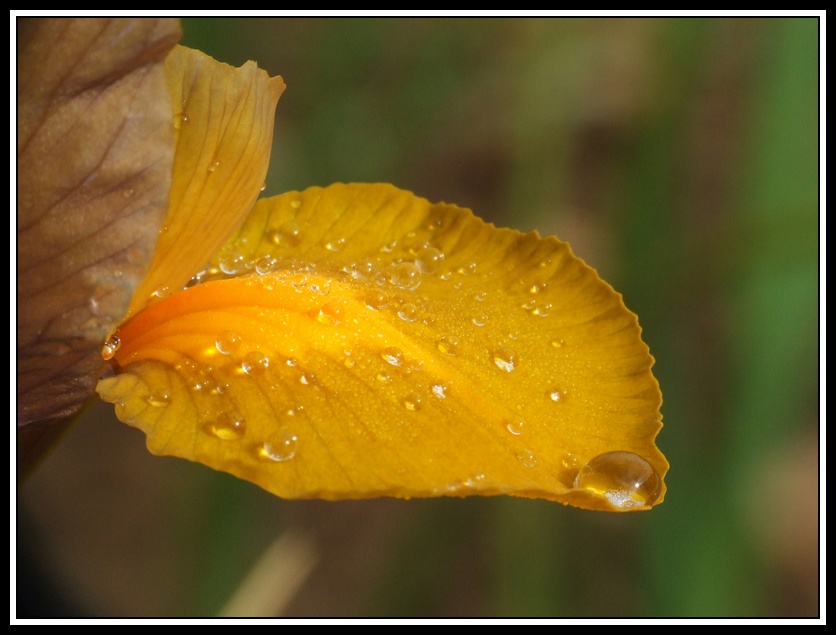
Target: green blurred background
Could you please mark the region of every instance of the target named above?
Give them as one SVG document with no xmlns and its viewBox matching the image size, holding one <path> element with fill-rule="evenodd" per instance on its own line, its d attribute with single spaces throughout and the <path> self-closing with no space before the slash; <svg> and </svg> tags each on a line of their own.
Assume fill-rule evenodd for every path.
<svg viewBox="0 0 836 635">
<path fill-rule="evenodd" d="M 247 577 L 258 592 L 244 591 L 241 611 L 292 616 L 514 616 L 595 617 L 814 616 L 819 613 L 819 129 L 819 25 L 818 19 L 184 19 L 184 43 L 235 65 L 253 59 L 289 86 L 278 106 L 275 144 L 266 195 L 339 181 L 387 181 L 426 197 L 465 205 L 494 224 L 558 235 L 622 293 L 628 306 L 639 315 L 664 395 L 664 428 L 656 441 L 671 463 L 666 502 L 649 513 L 619 515 L 581 511 L 547 502 L 504 498 L 342 502 L 282 501 L 253 486 L 194 464 L 148 455 L 141 433 L 115 422 L 111 409 L 99 403 L 78 423 L 35 475 L 20 488 L 18 597 L 27 612 L 41 615 L 194 616 L 219 614 Z"/>
</svg>

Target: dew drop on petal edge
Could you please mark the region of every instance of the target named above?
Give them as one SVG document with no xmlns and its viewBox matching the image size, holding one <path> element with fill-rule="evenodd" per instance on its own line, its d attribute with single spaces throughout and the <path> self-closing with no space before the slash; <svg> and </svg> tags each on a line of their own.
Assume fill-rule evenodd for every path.
<svg viewBox="0 0 836 635">
<path fill-rule="evenodd" d="M 598 456 L 592 459 L 581 468 L 574 481 L 574 488 L 589 491 L 607 498 L 612 505 L 618 508 L 624 509 L 653 505 L 661 494 L 661 479 L 650 463 L 637 454 L 629 452 L 610 452 Z"/>
</svg>

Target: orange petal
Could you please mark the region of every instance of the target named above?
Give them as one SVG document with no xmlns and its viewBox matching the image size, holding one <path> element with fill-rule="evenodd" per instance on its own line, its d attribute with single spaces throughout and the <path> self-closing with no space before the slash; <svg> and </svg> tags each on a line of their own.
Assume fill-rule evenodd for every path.
<svg viewBox="0 0 836 635">
<path fill-rule="evenodd" d="M 99 383 L 100 395 L 116 405 L 119 418 L 146 431 L 151 452 L 182 456 L 237 475 L 285 498 L 343 498 L 505 494 L 549 499 L 587 508 L 613 510 L 646 509 L 663 500 L 667 463 L 653 442 L 661 426 L 661 396 L 635 316 L 625 308 L 620 297 L 558 239 L 493 228 L 459 207 L 434 204 L 388 185 L 334 185 L 259 201 L 238 235 L 228 243 L 207 281 L 154 304 L 123 325 L 115 358 L 117 375 Z M 222 270 L 238 272 L 224 280 Z"/>
<path fill-rule="evenodd" d="M 202 52 L 177 46 L 166 59 L 166 70 L 173 108 L 170 123 L 176 134 L 177 141 L 168 214 L 160 234 L 150 270 L 133 297 L 130 313 L 134 313 L 147 304 L 152 296 L 164 295 L 183 286 L 195 272 L 204 267 L 210 258 L 241 223 L 256 199 L 264 183 L 272 147 L 275 107 L 285 85 L 280 77 L 271 78 L 252 61 L 238 69 L 216 61 Z"/>
<path fill-rule="evenodd" d="M 173 136 L 165 124 L 170 120 L 163 65 L 165 55 L 181 36 L 177 19 L 71 19 L 18 19 L 17 166 L 17 300 L 18 421 L 21 425 L 74 415 L 94 394 L 94 387 L 102 371 L 101 342 L 124 315 L 134 289 L 145 273 L 166 207 L 173 153 Z M 28 444 L 21 435 L 21 450 Z M 33 434 L 31 424 L 23 435 Z"/>
</svg>

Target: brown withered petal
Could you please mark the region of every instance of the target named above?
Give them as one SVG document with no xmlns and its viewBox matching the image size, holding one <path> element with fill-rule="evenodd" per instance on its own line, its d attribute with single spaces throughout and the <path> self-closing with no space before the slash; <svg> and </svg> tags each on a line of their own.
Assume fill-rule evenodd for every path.
<svg viewBox="0 0 836 635">
<path fill-rule="evenodd" d="M 172 115 L 162 61 L 180 37 L 180 24 L 176 19 L 27 19 L 17 21 L 18 84 L 17 332 L 19 455 L 24 456 L 31 439 L 49 437 L 48 427 L 78 412 L 89 398 L 104 366 L 100 353 L 103 339 L 126 312 L 133 290 L 144 275 L 167 204 L 173 153 Z"/>
</svg>

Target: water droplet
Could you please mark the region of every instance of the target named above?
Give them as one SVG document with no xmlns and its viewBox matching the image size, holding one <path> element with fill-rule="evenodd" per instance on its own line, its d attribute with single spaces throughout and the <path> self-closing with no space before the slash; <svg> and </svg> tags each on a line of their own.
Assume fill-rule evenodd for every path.
<svg viewBox="0 0 836 635">
<path fill-rule="evenodd" d="M 169 405 L 171 401 L 171 394 L 165 391 L 160 391 L 149 394 L 146 399 L 147 403 L 154 407 L 164 407 Z"/>
<path fill-rule="evenodd" d="M 564 468 L 571 470 L 572 469 L 577 469 L 579 465 L 579 460 L 577 456 L 571 453 L 567 453 L 563 458 L 561 462 Z"/>
<path fill-rule="evenodd" d="M 400 318 L 404 321 L 411 323 L 416 321 L 420 315 L 420 311 L 416 305 L 411 303 L 406 303 L 400 307 L 397 313 Z"/>
<path fill-rule="evenodd" d="M 388 382 L 391 380 L 391 376 L 387 373 L 380 372 L 382 373 L 378 373 L 376 377 L 378 381 L 383 382 L 383 383 Z"/>
<path fill-rule="evenodd" d="M 130 198 L 134 195 L 135 191 L 133 188 L 128 188 L 124 190 L 123 190 L 122 194 L 123 198 Z"/>
<path fill-rule="evenodd" d="M 487 297 L 488 295 L 489 294 L 485 291 L 479 293 L 474 296 L 474 299 L 479 302 L 483 302 Z"/>
<path fill-rule="evenodd" d="M 324 325 L 333 326 L 339 325 L 344 320 L 344 308 L 339 302 L 333 301 L 327 303 L 320 308 L 317 317 L 317 321 Z"/>
<path fill-rule="evenodd" d="M 448 334 L 444 336 L 435 343 L 439 351 L 448 355 L 453 356 L 457 355 L 460 344 L 459 340 L 456 336 Z"/>
<path fill-rule="evenodd" d="M 162 284 L 155 288 L 153 292 L 150 294 L 150 298 L 155 301 L 163 298 L 170 295 L 171 291 L 169 285 Z"/>
<path fill-rule="evenodd" d="M 536 305 L 531 312 L 533 316 L 534 315 L 540 317 L 546 317 L 550 315 L 552 311 L 553 307 L 551 303 L 542 303 Z"/>
<path fill-rule="evenodd" d="M 262 373 L 269 368 L 269 357 L 258 351 L 251 351 L 245 355 L 241 365 L 242 370 L 249 375 L 257 375 Z"/>
<path fill-rule="evenodd" d="M 381 291 L 373 289 L 365 292 L 364 300 L 367 307 L 376 310 L 382 310 L 388 303 L 388 297 Z"/>
<path fill-rule="evenodd" d="M 213 173 L 217 171 L 221 166 L 221 162 L 219 161 L 213 161 L 208 167 L 208 172 Z"/>
<path fill-rule="evenodd" d="M 298 437 L 285 427 L 277 433 L 271 436 L 259 449 L 258 454 L 261 459 L 276 462 L 281 462 L 289 460 L 295 456 L 298 445 Z"/>
<path fill-rule="evenodd" d="M 565 345 L 565 341 L 562 339 L 556 339 L 551 341 L 551 345 L 556 348 L 563 348 Z"/>
<path fill-rule="evenodd" d="M 245 259 L 243 255 L 236 253 L 227 253 L 219 258 L 219 267 L 224 274 L 231 275 L 237 274 L 245 268 Z"/>
<path fill-rule="evenodd" d="M 506 427 L 510 433 L 517 436 L 522 434 L 525 428 L 525 420 L 519 417 L 515 417 L 506 423 Z"/>
<path fill-rule="evenodd" d="M 121 341 L 119 337 L 115 335 L 111 335 L 105 342 L 102 348 L 101 355 L 104 360 L 109 360 L 113 358 L 121 345 Z"/>
<path fill-rule="evenodd" d="M 419 251 L 416 257 L 416 263 L 424 273 L 434 273 L 440 266 L 444 258 L 444 253 L 434 247 L 425 247 Z"/>
<path fill-rule="evenodd" d="M 297 210 L 301 207 L 302 203 L 302 201 L 298 199 L 291 201 L 290 205 L 293 209 L 297 209 Z"/>
<path fill-rule="evenodd" d="M 263 257 L 258 260 L 255 265 L 255 271 L 260 275 L 264 275 L 273 272 L 276 268 L 277 264 L 277 260 L 271 256 L 268 255 Z"/>
<path fill-rule="evenodd" d="M 264 192 L 267 188 L 266 182 L 264 183 L 263 183 L 259 191 L 262 192 Z"/>
<path fill-rule="evenodd" d="M 548 391 L 548 396 L 551 401 L 556 402 L 560 401 L 563 395 L 559 390 L 555 389 Z"/>
<path fill-rule="evenodd" d="M 354 262 L 344 268 L 344 271 L 356 279 L 362 280 L 373 279 L 377 273 L 376 265 L 370 260 L 361 260 L 363 261 Z"/>
<path fill-rule="evenodd" d="M 239 334 L 232 331 L 225 331 L 217 336 L 215 344 L 216 349 L 222 354 L 229 355 L 235 352 L 240 347 L 242 338 Z"/>
<path fill-rule="evenodd" d="M 487 322 L 487 316 L 481 313 L 472 317 L 471 322 L 476 326 L 483 327 Z"/>
<path fill-rule="evenodd" d="M 223 414 L 217 419 L 208 423 L 204 429 L 210 434 L 221 440 L 234 440 L 239 439 L 244 436 L 246 429 L 246 423 L 243 417 L 235 411 L 231 411 Z"/>
<path fill-rule="evenodd" d="M 271 241 L 278 246 L 287 247 L 292 247 L 297 245 L 301 242 L 302 236 L 302 230 L 297 222 L 291 220 L 285 222 L 276 230 L 269 234 Z"/>
<path fill-rule="evenodd" d="M 392 366 L 402 366 L 404 362 L 404 355 L 401 349 L 394 347 L 386 347 L 381 352 L 381 358 Z"/>
<path fill-rule="evenodd" d="M 538 265 L 540 268 L 544 268 L 548 267 L 551 263 L 551 258 L 547 257 L 539 262 Z"/>
<path fill-rule="evenodd" d="M 173 122 L 175 129 L 181 129 L 189 123 L 189 117 L 185 113 L 181 112 L 174 115 Z"/>
<path fill-rule="evenodd" d="M 309 371 L 304 373 L 300 377 L 300 383 L 307 386 L 311 386 L 316 384 L 316 376 Z"/>
<path fill-rule="evenodd" d="M 410 393 L 409 395 L 405 396 L 403 400 L 403 404 L 406 409 L 411 412 L 415 412 L 421 409 L 422 402 L 421 398 L 418 394 L 414 393 Z"/>
<path fill-rule="evenodd" d="M 523 449 L 517 453 L 517 457 L 520 462 L 524 466 L 528 468 L 532 468 L 536 466 L 537 462 L 536 457 L 533 451 L 529 449 Z"/>
<path fill-rule="evenodd" d="M 475 262 L 470 262 L 461 266 L 457 269 L 458 273 L 464 275 L 471 275 L 475 273 L 477 266 Z"/>
<path fill-rule="evenodd" d="M 626 509 L 653 505 L 661 494 L 661 478 L 649 462 L 635 453 L 618 451 L 602 454 L 592 459 L 581 468 L 574 481 L 574 488 L 583 489 L 604 496 L 617 508 Z"/>
<path fill-rule="evenodd" d="M 515 351 L 508 347 L 503 346 L 495 350 L 492 355 L 493 361 L 499 369 L 508 372 L 514 371 L 518 364 L 518 357 Z"/>
<path fill-rule="evenodd" d="M 390 278 L 391 283 L 399 288 L 411 291 L 417 289 L 421 282 L 421 270 L 416 264 L 408 262 L 403 262 L 395 265 Z"/>
<path fill-rule="evenodd" d="M 344 248 L 346 240 L 342 237 L 327 242 L 325 246 L 327 250 L 334 252 L 339 252 Z"/>
<path fill-rule="evenodd" d="M 434 384 L 431 388 L 432 393 L 439 399 L 446 399 L 446 392 L 449 387 L 444 384 Z"/>
</svg>

